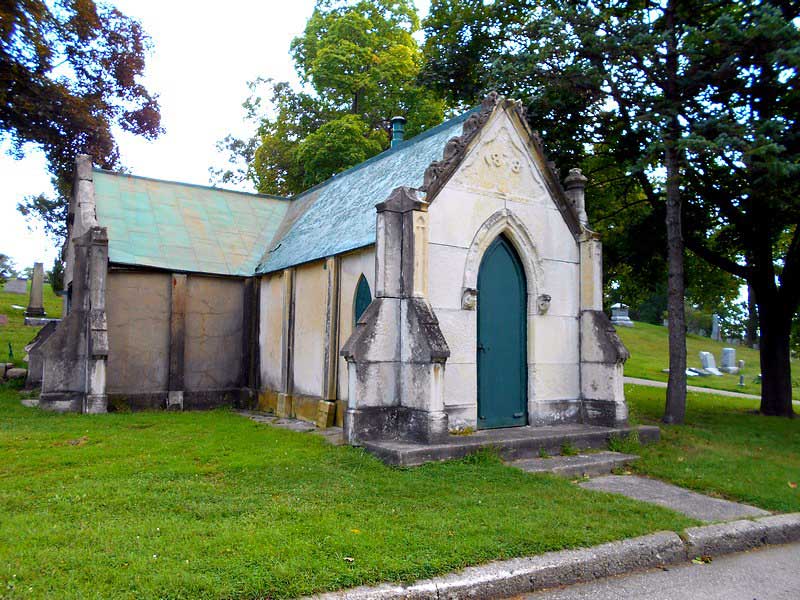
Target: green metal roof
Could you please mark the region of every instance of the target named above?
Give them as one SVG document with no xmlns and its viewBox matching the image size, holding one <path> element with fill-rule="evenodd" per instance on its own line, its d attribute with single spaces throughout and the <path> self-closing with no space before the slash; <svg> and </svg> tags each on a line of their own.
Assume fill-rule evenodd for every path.
<svg viewBox="0 0 800 600">
<path fill-rule="evenodd" d="M 418 187 L 422 186 L 424 173 L 431 162 L 442 159 L 443 152 L 449 138 L 461 135 L 464 122 L 478 107 L 418 135 L 292 198 L 291 207 L 283 224 L 258 265 L 256 273 L 267 273 L 330 256 L 375 243 L 376 205 L 386 199 L 393 189 L 399 186 Z"/>
<path fill-rule="evenodd" d="M 153 267 L 174 270 L 238 276 L 252 276 L 266 248 L 282 221 L 290 203 L 283 198 L 232 191 L 121 174 L 95 169 L 93 175 L 98 222 L 108 230 L 110 263 Z"/>
</svg>

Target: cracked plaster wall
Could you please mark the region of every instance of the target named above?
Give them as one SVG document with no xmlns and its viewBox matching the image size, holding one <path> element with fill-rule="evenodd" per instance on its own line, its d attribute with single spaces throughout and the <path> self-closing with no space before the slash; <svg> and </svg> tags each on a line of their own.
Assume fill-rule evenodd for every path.
<svg viewBox="0 0 800 600">
<path fill-rule="evenodd" d="M 266 390 L 277 391 L 281 389 L 282 334 L 283 326 L 283 272 L 277 272 L 261 278 L 259 344 L 260 354 L 261 388 Z"/>
<path fill-rule="evenodd" d="M 186 391 L 220 390 L 240 387 L 242 354 L 244 287 L 243 280 L 190 275 L 187 282 L 187 294 L 184 381 Z"/>
<path fill-rule="evenodd" d="M 168 386 L 169 360 L 169 328 L 171 275 L 158 273 L 112 272 L 107 276 L 106 305 L 108 327 L 109 353 L 107 367 L 107 392 L 112 393 L 153 392 L 166 390 Z"/>
<path fill-rule="evenodd" d="M 323 381 L 325 330 L 327 307 L 328 274 L 323 261 L 297 267 L 295 278 L 295 309 L 293 371 L 293 392 L 317 397 L 323 396 Z"/>
</svg>

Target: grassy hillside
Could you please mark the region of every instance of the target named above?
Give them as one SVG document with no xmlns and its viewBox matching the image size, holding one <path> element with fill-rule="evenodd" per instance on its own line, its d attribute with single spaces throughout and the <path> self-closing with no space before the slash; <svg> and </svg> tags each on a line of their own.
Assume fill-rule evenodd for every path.
<svg viewBox="0 0 800 600">
<path fill-rule="evenodd" d="M 24 354 L 24 347 L 34 338 L 40 327 L 24 326 L 24 309 L 28 306 L 29 295 L 9 293 L 3 291 L 4 284 L 0 284 L 0 313 L 8 316 L 8 325 L 0 325 L 0 362 L 13 362 L 18 366 L 26 366 L 23 360 Z M 55 295 L 50 285 L 45 282 L 43 293 L 44 306 L 48 317 L 60 318 L 62 311 L 62 299 Z M 13 359 L 9 359 L 9 342 L 13 352 Z M 27 287 L 30 292 L 30 280 Z"/>
<path fill-rule="evenodd" d="M 625 365 L 625 375 L 667 382 L 668 374 L 661 371 L 669 366 L 668 353 L 668 332 L 666 327 L 637 322 L 633 328 L 618 327 L 617 331 L 631 353 L 631 357 Z M 726 374 L 720 377 L 697 377 L 689 378 L 689 384 L 703 387 L 755 394 L 761 394 L 761 384 L 754 381 L 760 370 L 758 351 L 742 346 L 735 346 L 737 359 L 745 360 L 745 387 L 738 386 L 739 376 Z M 702 367 L 699 356 L 700 351 L 713 352 L 719 367 L 722 348 L 730 345 L 692 334 L 687 336 L 687 363 L 689 367 Z M 795 399 L 800 399 L 800 361 L 792 360 L 792 370 Z"/>
</svg>

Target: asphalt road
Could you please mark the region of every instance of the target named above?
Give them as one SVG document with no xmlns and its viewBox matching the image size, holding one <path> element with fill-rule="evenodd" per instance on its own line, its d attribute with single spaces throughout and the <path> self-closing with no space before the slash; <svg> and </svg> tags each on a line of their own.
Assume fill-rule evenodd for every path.
<svg viewBox="0 0 800 600">
<path fill-rule="evenodd" d="M 521 596 L 527 600 L 624 600 L 628 599 L 667 600 L 800 600 L 800 543 L 796 543 L 721 557 L 706 564 L 678 565 L 667 569 L 605 579 L 595 582 Z"/>
</svg>

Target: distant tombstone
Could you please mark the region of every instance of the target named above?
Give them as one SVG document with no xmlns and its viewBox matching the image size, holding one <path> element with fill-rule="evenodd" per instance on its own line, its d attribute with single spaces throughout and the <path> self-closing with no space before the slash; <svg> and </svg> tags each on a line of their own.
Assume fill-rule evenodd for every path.
<svg viewBox="0 0 800 600">
<path fill-rule="evenodd" d="M 722 375 L 721 371 L 716 367 L 716 363 L 713 353 L 701 351 L 699 354 L 702 366 L 704 370 L 713 375 L 720 376 Z"/>
<path fill-rule="evenodd" d="M 43 294 L 44 272 L 42 263 L 36 261 L 34 268 L 29 303 L 25 313 L 25 317 L 45 317 L 46 315 L 43 305 Z"/>
<path fill-rule="evenodd" d="M 745 361 L 742 359 L 741 359 L 737 361 L 737 366 L 740 372 L 743 372 L 745 367 Z"/>
<path fill-rule="evenodd" d="M 632 327 L 635 325 L 629 316 L 629 306 L 621 303 L 617 303 L 611 306 L 612 314 L 611 321 L 614 325 L 626 327 Z"/>
<path fill-rule="evenodd" d="M 734 348 L 726 347 L 722 349 L 721 358 L 720 370 L 725 373 L 734 374 L 738 373 L 739 369 L 736 365 L 736 351 Z"/>
<path fill-rule="evenodd" d="M 720 341 L 721 339 L 720 324 L 720 320 L 718 314 L 712 314 L 711 327 L 711 339 L 716 341 Z"/>
<path fill-rule="evenodd" d="M 3 314 L 0 314 L 0 325 L 7 325 L 8 323 L 8 319 L 7 315 Z"/>
<path fill-rule="evenodd" d="M 4 291 L 9 293 L 22 294 L 27 294 L 27 280 L 23 279 L 15 278 L 7 280 L 4 287 Z"/>
</svg>

